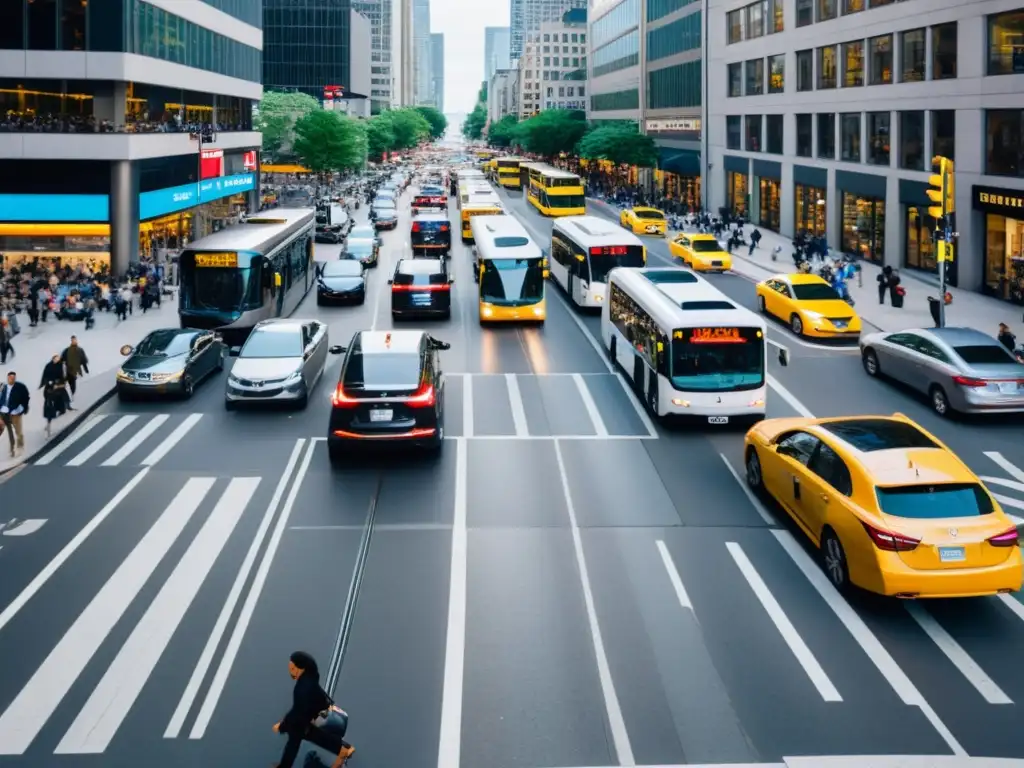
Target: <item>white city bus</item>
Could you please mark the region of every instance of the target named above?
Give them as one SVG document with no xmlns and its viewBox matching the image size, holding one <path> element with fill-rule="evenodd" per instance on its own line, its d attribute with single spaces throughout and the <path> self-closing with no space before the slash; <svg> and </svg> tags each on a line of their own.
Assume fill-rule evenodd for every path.
<svg viewBox="0 0 1024 768">
<path fill-rule="evenodd" d="M 518 219 L 507 215 L 476 215 L 471 218 L 470 223 L 474 245 L 473 249 L 475 278 L 479 285 L 479 316 L 481 325 L 496 322 L 517 322 L 526 321 L 542 324 L 546 317 L 545 282 L 547 275 L 547 259 Z"/>
<path fill-rule="evenodd" d="M 606 278 L 611 269 L 618 267 L 644 267 L 646 263 L 646 249 L 639 237 L 605 219 L 593 216 L 568 216 L 553 221 L 550 261 L 550 276 L 563 288 L 574 303 L 582 307 L 601 307 L 604 303 L 606 292 Z"/>
<path fill-rule="evenodd" d="M 607 299 L 602 311 L 601 335 L 613 361 L 623 368 L 651 412 L 657 416 L 689 417 L 714 425 L 761 420 L 765 415 L 767 360 L 766 326 L 763 317 L 741 306 L 690 271 L 680 268 L 617 268 L 609 274 Z M 780 355 L 780 364 L 788 364 L 784 350 Z"/>
</svg>

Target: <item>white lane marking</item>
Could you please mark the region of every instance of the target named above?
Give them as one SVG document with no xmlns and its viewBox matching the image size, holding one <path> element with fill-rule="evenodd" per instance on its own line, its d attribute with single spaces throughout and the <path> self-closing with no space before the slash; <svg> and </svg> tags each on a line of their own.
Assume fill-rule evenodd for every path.
<svg viewBox="0 0 1024 768">
<path fill-rule="evenodd" d="M 316 443 L 310 442 L 292 485 L 246 599 L 205 698 L 189 735 L 190 740 L 201 739 L 204 735 L 225 687 L 232 667 L 270 571 L 271 565 L 282 538 L 303 481 L 312 459 Z"/>
<path fill-rule="evenodd" d="M 260 477 L 232 479 L 212 512 L 90 696 L 87 702 L 56 748 L 53 754 L 101 754 L 106 750 L 134 704 L 237 525 L 260 483 Z"/>
<path fill-rule="evenodd" d="M 726 542 L 726 547 L 744 577 L 795 657 L 825 702 L 840 702 L 844 700 L 816 658 L 769 589 L 740 545 L 735 542 Z"/>
<path fill-rule="evenodd" d="M 908 602 L 903 605 L 914 620 L 965 678 L 989 704 L 1000 705 L 1014 704 L 1013 702 L 963 648 L 935 619 L 922 605 Z"/>
<path fill-rule="evenodd" d="M 720 457 L 725 464 L 728 470 L 736 482 L 741 488 L 755 510 L 766 524 L 772 527 L 777 526 L 777 522 L 764 505 L 756 496 L 728 459 L 724 454 L 720 453 Z"/>
<path fill-rule="evenodd" d="M 525 412 L 524 403 L 516 375 L 510 373 L 505 375 L 515 433 L 517 437 L 525 437 L 529 436 L 528 424 Z"/>
<path fill-rule="evenodd" d="M 84 525 L 74 537 L 33 579 L 4 609 L 0 616 L 0 631 L 4 628 L 102 523 L 131 493 L 150 471 L 146 467 L 125 484 L 117 494 L 91 519 Z"/>
<path fill-rule="evenodd" d="M 774 529 L 772 533 L 785 551 L 834 613 L 878 670 L 883 678 L 906 705 L 918 707 L 955 756 L 968 757 L 967 753 L 913 683 L 863 620 L 841 596 L 802 547 L 788 531 Z"/>
<path fill-rule="evenodd" d="M 120 433 L 129 427 L 139 417 L 135 415 L 125 415 L 120 418 L 86 448 L 68 462 L 66 466 L 81 466 L 94 456 L 117 437 Z"/>
<path fill-rule="evenodd" d="M 126 443 L 114 454 L 99 466 L 118 466 L 161 426 L 170 418 L 165 414 L 160 414 L 155 416 L 140 429 L 134 433 L 130 440 Z"/>
<path fill-rule="evenodd" d="M 452 547 L 445 660 L 442 696 L 438 761 L 438 768 L 459 768 L 461 753 L 467 602 L 468 560 L 468 532 L 467 527 L 468 505 L 468 469 L 467 444 L 460 438 L 456 443 L 455 492 L 452 532 Z"/>
<path fill-rule="evenodd" d="M 804 417 L 810 419 L 815 419 L 814 414 L 794 395 L 771 374 L 766 374 L 766 379 L 769 386 L 792 408 L 799 414 Z"/>
<path fill-rule="evenodd" d="M 626 726 L 611 674 L 610 667 L 597 617 L 593 595 L 579 527 L 572 498 L 570 486 L 559 441 L 555 441 L 554 446 L 558 469 L 570 523 L 572 538 L 597 665 L 610 730 L 619 766 L 632 766 L 636 765 Z"/>
<path fill-rule="evenodd" d="M 41 529 L 46 523 L 48 519 L 28 519 L 20 520 L 16 518 L 5 524 L 0 524 L 0 532 L 3 536 L 14 537 L 22 537 L 30 535 Z"/>
<path fill-rule="evenodd" d="M 46 454 L 35 462 L 35 466 L 43 466 L 51 464 L 60 456 L 87 434 L 98 424 L 106 418 L 106 414 L 101 414 L 90 418 L 80 427 L 75 430 L 53 450 Z"/>
<path fill-rule="evenodd" d="M 617 435 L 611 434 L 602 436 L 598 435 L 531 435 L 519 436 L 514 435 L 486 435 L 462 436 L 446 435 L 444 440 L 451 440 L 464 439 L 474 441 L 549 441 L 559 440 L 578 441 L 599 440 L 612 441 L 623 440 L 646 441 L 659 439 L 658 436 L 645 435 Z"/>
<path fill-rule="evenodd" d="M 184 529 L 215 482 L 214 478 L 191 478 L 78 617 L 0 718 L 0 755 L 19 755 L 25 752 L 45 726 L 110 632 L 137 596 Z"/>
<path fill-rule="evenodd" d="M 1013 478 L 1021 483 L 1024 483 L 1024 471 L 1019 468 L 1007 459 L 999 452 L 985 452 L 984 455 L 997 464 Z"/>
<path fill-rule="evenodd" d="M 992 484 L 1001 486 L 1024 493 L 1024 483 L 1021 483 L 1014 480 L 989 476 L 980 476 L 979 478 L 986 484 Z"/>
<path fill-rule="evenodd" d="M 199 413 L 195 413 L 190 415 L 162 442 L 140 463 L 144 466 L 153 466 L 167 455 L 188 433 L 199 421 L 203 415 Z"/>
<path fill-rule="evenodd" d="M 659 436 L 653 422 L 649 416 L 645 408 L 635 394 L 624 376 L 616 370 L 615 375 L 627 398 L 632 405 L 637 416 L 643 425 L 648 434 L 648 438 L 658 438 Z"/>
<path fill-rule="evenodd" d="M 996 595 L 1004 605 L 1020 619 L 1024 622 L 1024 604 L 1010 595 L 1004 594 Z"/>
<path fill-rule="evenodd" d="M 200 690 L 243 591 L 282 498 L 305 444 L 305 440 L 300 438 L 296 442 L 292 452 L 237 575 L 211 633 L 165 731 L 164 738 L 177 738 Z"/>
<path fill-rule="evenodd" d="M 992 493 L 992 496 L 1001 504 L 1012 508 L 1024 510 L 1024 502 L 1020 501 L 1016 499 L 998 494 Z M 1010 517 L 1014 517 L 1011 514 Z"/>
<path fill-rule="evenodd" d="M 669 551 L 663 540 L 657 540 L 656 545 L 669 578 L 678 600 L 682 608 L 692 611 L 694 610 L 693 605 L 683 583 Z"/>
<path fill-rule="evenodd" d="M 608 432 L 595 401 L 588 388 L 582 375 L 575 373 L 572 377 L 592 423 L 596 436 L 603 437 L 607 436 Z"/>
<path fill-rule="evenodd" d="M 474 414 L 473 391 L 473 385 L 472 376 L 463 376 L 463 435 L 471 438 L 474 434 Z"/>
</svg>

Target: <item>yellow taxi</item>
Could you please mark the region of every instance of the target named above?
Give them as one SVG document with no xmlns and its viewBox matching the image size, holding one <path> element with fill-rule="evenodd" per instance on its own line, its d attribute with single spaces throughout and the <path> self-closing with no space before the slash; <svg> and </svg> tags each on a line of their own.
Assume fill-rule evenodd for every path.
<svg viewBox="0 0 1024 768">
<path fill-rule="evenodd" d="M 710 234 L 679 234 L 669 244 L 670 252 L 674 258 L 678 258 L 686 265 L 697 271 L 723 271 L 732 269 L 731 254 L 722 248 L 716 237 Z"/>
<path fill-rule="evenodd" d="M 657 209 L 646 207 L 636 207 L 622 211 L 620 215 L 620 225 L 631 230 L 634 235 L 650 235 L 665 236 L 667 224 L 663 212 Z"/>
<path fill-rule="evenodd" d="M 828 282 L 817 275 L 805 274 L 779 274 L 756 284 L 757 305 L 761 312 L 775 317 L 788 323 L 793 333 L 799 336 L 818 338 L 858 338 L 861 332 L 861 320 L 852 306 L 842 298 Z"/>
<path fill-rule="evenodd" d="M 1017 529 L 974 473 L 945 445 L 901 413 L 890 416 L 858 416 L 827 419 L 785 418 L 763 420 L 748 432 L 745 441 L 746 482 L 752 491 L 773 497 L 818 548 L 824 573 L 838 590 L 846 590 L 850 585 L 879 594 L 904 598 L 938 598 L 980 596 L 1020 591 L 1024 571 Z"/>
</svg>

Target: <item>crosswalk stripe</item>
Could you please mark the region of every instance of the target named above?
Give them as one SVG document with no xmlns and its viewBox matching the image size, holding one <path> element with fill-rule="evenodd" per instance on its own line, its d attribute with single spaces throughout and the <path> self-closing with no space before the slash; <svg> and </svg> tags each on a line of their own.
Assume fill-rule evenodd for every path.
<svg viewBox="0 0 1024 768">
<path fill-rule="evenodd" d="M 1024 483 L 1024 471 L 1005 458 L 1000 452 L 985 452 L 984 455 L 998 465 L 1012 477 L 1019 482 Z"/>
<path fill-rule="evenodd" d="M 119 434 L 130 426 L 133 422 L 137 420 L 138 416 L 134 415 L 127 415 L 121 417 L 115 422 L 99 437 L 95 440 L 84 450 L 68 462 L 67 466 L 81 466 L 94 456 L 107 445 L 115 439 Z"/>
<path fill-rule="evenodd" d="M 573 380 L 590 418 L 596 434 L 601 437 L 607 436 L 608 432 L 597 406 L 581 374 L 573 374 Z"/>
<path fill-rule="evenodd" d="M 76 719 L 55 750 L 54 754 L 102 754 L 109 745 L 137 698 L 235 528 L 260 483 L 260 478 L 234 478 L 230 483 L 215 508 L 91 695 Z"/>
<path fill-rule="evenodd" d="M 506 383 L 508 391 L 512 417 L 516 435 L 521 437 L 529 435 L 528 425 L 521 391 L 515 374 L 506 374 Z"/>
<path fill-rule="evenodd" d="M 152 466 L 165 457 L 174 447 L 177 443 L 181 441 L 202 417 L 202 414 L 192 414 L 180 425 L 141 462 L 141 466 Z"/>
<path fill-rule="evenodd" d="M 68 630 L 0 718 L 0 755 L 23 755 L 46 724 L 115 625 L 137 596 L 186 526 L 216 481 L 211 478 L 190 478 L 185 485 Z"/>
<path fill-rule="evenodd" d="M 80 440 L 87 434 L 98 424 L 105 419 L 105 414 L 101 414 L 90 418 L 80 427 L 74 431 L 53 450 L 49 452 L 35 462 L 35 466 L 45 466 L 52 463 L 71 447 Z"/>
<path fill-rule="evenodd" d="M 130 440 L 126 443 L 114 454 L 100 465 L 105 467 L 114 466 L 118 466 L 147 439 L 169 419 L 169 415 L 161 414 L 155 416 L 140 429 L 134 433 Z"/>
</svg>

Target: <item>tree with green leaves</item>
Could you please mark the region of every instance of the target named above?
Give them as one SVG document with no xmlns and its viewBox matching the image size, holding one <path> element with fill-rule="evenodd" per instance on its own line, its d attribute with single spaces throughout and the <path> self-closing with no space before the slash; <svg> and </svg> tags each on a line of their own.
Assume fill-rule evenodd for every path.
<svg viewBox="0 0 1024 768">
<path fill-rule="evenodd" d="M 295 138 L 294 129 L 297 120 L 321 108 L 316 100 L 307 94 L 295 92 L 265 91 L 259 106 L 255 128 L 262 133 L 263 150 L 274 158 L 290 156 Z"/>
<path fill-rule="evenodd" d="M 380 114 L 366 121 L 367 155 L 376 161 L 380 159 L 385 153 L 392 151 L 395 146 L 396 138 L 390 110 L 386 110 Z"/>
<path fill-rule="evenodd" d="M 447 130 L 448 123 L 447 119 L 439 110 L 432 106 L 419 106 L 414 108 L 426 119 L 430 126 L 430 135 L 432 139 L 437 140 L 443 137 Z"/>
<path fill-rule="evenodd" d="M 474 109 L 466 118 L 462 126 L 462 132 L 465 137 L 472 141 L 481 140 L 487 121 L 487 111 L 484 103 L 477 103 Z"/>
<path fill-rule="evenodd" d="M 511 146 L 517 142 L 518 136 L 519 121 L 517 115 L 507 115 L 497 122 L 490 125 L 487 131 L 487 140 L 489 145 L 496 148 L 506 148 Z"/>
<path fill-rule="evenodd" d="M 541 112 L 518 125 L 517 130 L 517 139 L 528 151 L 551 159 L 564 152 L 573 152 L 576 146 L 587 130 L 587 125 L 584 112 L 567 110 L 549 109 Z"/>
<path fill-rule="evenodd" d="M 423 141 L 428 139 L 431 134 L 431 125 L 423 115 L 415 108 L 403 108 L 389 111 L 392 128 L 395 138 L 393 150 L 403 150 L 415 148 Z"/>
<path fill-rule="evenodd" d="M 656 166 L 658 159 L 657 145 L 651 137 L 640 133 L 636 125 L 631 123 L 612 123 L 593 128 L 579 142 L 577 154 L 582 158 L 606 160 L 618 165 L 622 164 L 626 165 L 651 168 Z"/>
<path fill-rule="evenodd" d="M 308 114 L 296 121 L 294 151 L 303 164 L 312 171 L 319 173 L 360 169 L 365 162 L 367 147 L 366 130 L 360 121 L 334 111 L 318 110 Z"/>
</svg>

